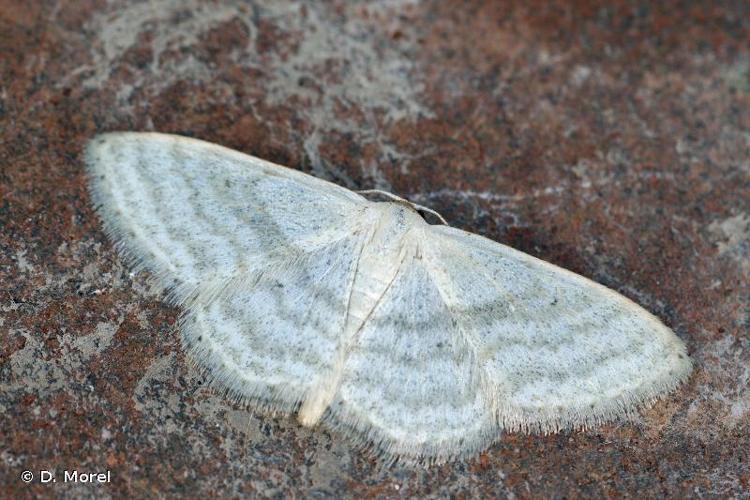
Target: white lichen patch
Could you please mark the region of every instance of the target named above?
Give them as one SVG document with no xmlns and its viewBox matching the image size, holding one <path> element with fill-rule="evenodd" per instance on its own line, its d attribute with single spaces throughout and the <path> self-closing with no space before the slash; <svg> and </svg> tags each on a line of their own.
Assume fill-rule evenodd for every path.
<svg viewBox="0 0 750 500">
<path fill-rule="evenodd" d="M 85 372 L 82 368 L 92 357 L 101 353 L 108 347 L 119 324 L 102 322 L 97 325 L 91 334 L 79 336 L 62 333 L 56 336 L 59 343 L 59 354 L 51 356 L 42 339 L 37 335 L 25 330 L 11 331 L 10 335 L 20 334 L 25 340 L 24 347 L 11 355 L 3 370 L 8 370 L 0 381 L 0 392 L 13 393 L 18 391 L 27 394 L 35 394 L 43 398 L 70 386 L 72 381 L 83 383 L 85 379 Z"/>
<path fill-rule="evenodd" d="M 748 276 L 750 276 L 750 214 L 744 213 L 741 213 L 725 219 L 712 222 L 708 227 L 709 231 L 716 237 L 716 242 L 718 249 L 718 254 L 722 256 L 729 256 L 735 260 L 739 265 L 740 269 Z"/>
<path fill-rule="evenodd" d="M 256 75 L 248 92 L 251 101 L 264 103 L 264 109 L 293 106 L 304 127 L 274 121 L 262 116 L 261 106 L 254 107 L 254 118 L 267 124 L 287 142 L 290 135 L 302 145 L 316 173 L 323 175 L 336 168 L 324 159 L 321 147 L 339 136 L 349 137 L 361 147 L 373 146 L 378 160 L 398 162 L 406 169 L 411 157 L 398 151 L 383 133 L 383 129 L 394 122 L 415 120 L 432 114 L 420 98 L 425 86 L 414 56 L 417 44 L 413 26 L 403 15 L 417 4 L 412 1 L 317 3 L 270 2 L 253 6 L 241 1 L 210 4 L 196 0 L 163 0 L 156 2 L 134 2 L 126 8 L 115 6 L 94 13 L 83 28 L 94 35 L 95 43 L 89 45 L 90 62 L 72 70 L 58 85 L 65 86 L 77 84 L 89 89 L 103 89 L 115 84 L 117 112 L 141 116 L 149 110 L 138 108 L 131 98 L 137 94 L 157 98 L 161 92 L 178 82 L 198 83 L 209 82 L 222 87 L 220 70 L 211 62 L 194 54 L 207 34 L 229 22 L 239 23 L 247 36 L 247 42 L 230 48 L 230 58 L 237 66 Z M 269 25 L 275 30 L 273 40 L 280 47 L 269 51 L 260 44 L 259 33 Z M 228 106 L 237 106 L 234 89 L 226 88 L 209 99 Z M 147 64 L 125 63 L 126 53 L 139 48 L 149 50 Z M 378 162 L 367 161 L 359 165 L 364 175 L 370 175 Z M 343 171 L 336 171 L 337 177 L 347 178 Z M 116 76 L 125 68 L 128 77 Z M 382 178 L 379 187 L 389 187 Z"/>
<path fill-rule="evenodd" d="M 155 406 L 159 408 L 163 407 L 163 401 L 168 398 L 168 395 L 158 395 L 158 386 L 174 379 L 174 353 L 170 353 L 154 360 L 140 379 L 136 385 L 133 396 L 133 400 L 137 411 L 142 412 L 149 410 L 153 410 Z M 179 410 L 173 407 L 165 409 L 168 413 L 173 413 Z M 157 399 L 153 396 L 162 396 Z"/>
<path fill-rule="evenodd" d="M 696 354 L 705 376 L 697 386 L 698 395 L 688 411 L 689 419 L 705 419 L 707 415 L 711 415 L 710 426 L 729 429 L 742 425 L 750 425 L 750 339 L 727 334 L 711 342 L 707 342 L 703 350 Z M 702 440 L 710 439 L 711 433 L 704 428 L 698 428 L 695 434 Z"/>
</svg>

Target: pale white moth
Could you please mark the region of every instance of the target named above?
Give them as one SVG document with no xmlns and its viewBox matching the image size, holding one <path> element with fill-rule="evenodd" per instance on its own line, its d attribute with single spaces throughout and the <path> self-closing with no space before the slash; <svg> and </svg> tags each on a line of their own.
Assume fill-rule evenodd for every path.
<svg viewBox="0 0 750 500">
<path fill-rule="evenodd" d="M 272 411 L 296 412 L 302 426 L 322 423 L 359 444 L 371 446 L 387 458 L 434 462 L 466 457 L 486 448 L 505 431 L 547 432 L 591 426 L 630 415 L 675 388 L 688 377 L 692 367 L 683 342 L 657 318 L 622 295 L 588 279 L 488 239 L 442 224 L 429 225 L 418 212 L 424 208 L 390 194 L 391 200 L 376 202 L 333 183 L 207 142 L 172 135 L 124 132 L 99 135 L 89 142 L 85 155 L 91 195 L 106 232 L 134 268 L 148 270 L 171 302 L 184 308 L 179 327 L 185 348 L 212 381 L 230 396 Z"/>
</svg>

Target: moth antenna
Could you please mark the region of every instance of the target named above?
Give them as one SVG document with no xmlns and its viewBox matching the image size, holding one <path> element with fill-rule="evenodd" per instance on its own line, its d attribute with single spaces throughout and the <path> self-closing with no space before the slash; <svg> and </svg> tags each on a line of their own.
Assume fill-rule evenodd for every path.
<svg viewBox="0 0 750 500">
<path fill-rule="evenodd" d="M 375 189 L 370 189 L 368 190 L 355 191 L 360 194 L 379 194 L 396 201 L 404 203 L 410 206 L 416 210 L 426 212 L 431 214 L 438 218 L 443 225 L 450 226 L 441 214 L 434 210 L 425 206 L 415 203 L 386 191 Z"/>
</svg>

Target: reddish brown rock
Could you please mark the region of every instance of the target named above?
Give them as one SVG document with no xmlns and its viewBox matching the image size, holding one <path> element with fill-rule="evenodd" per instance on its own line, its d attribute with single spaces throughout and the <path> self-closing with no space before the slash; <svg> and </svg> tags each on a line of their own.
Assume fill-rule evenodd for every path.
<svg viewBox="0 0 750 500">
<path fill-rule="evenodd" d="M 0 0 L 0 451 L 0 486 L 8 496 L 109 494 L 115 496 L 235 494 L 283 495 L 344 494 L 355 497 L 512 495 L 517 496 L 747 495 L 750 478 L 750 61 L 750 9 L 746 2 L 355 2 L 256 5 L 244 2 L 20 2 Z M 328 431 L 301 429 L 292 418 L 256 415 L 210 391 L 182 353 L 175 325 L 178 310 L 163 305 L 143 274 L 131 275 L 103 234 L 90 205 L 81 160 L 81 145 L 96 132 L 122 129 L 176 132 L 221 143 L 356 188 L 385 188 L 437 209 L 454 225 L 483 234 L 590 277 L 629 296 L 659 316 L 685 340 L 697 367 L 689 383 L 632 422 L 547 436 L 508 434 L 474 459 L 431 468 L 387 467 Z M 62 483 L 63 470 L 112 473 L 110 485 Z M 39 484 L 39 470 L 57 470 L 56 484 Z M 30 485 L 20 481 L 24 469 L 38 476 Z"/>
</svg>

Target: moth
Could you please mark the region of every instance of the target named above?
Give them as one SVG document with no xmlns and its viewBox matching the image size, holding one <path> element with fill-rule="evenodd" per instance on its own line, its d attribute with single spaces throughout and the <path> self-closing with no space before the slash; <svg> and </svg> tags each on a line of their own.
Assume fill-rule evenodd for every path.
<svg viewBox="0 0 750 500">
<path fill-rule="evenodd" d="M 692 367 L 683 342 L 653 315 L 621 295 L 593 281 L 483 237 L 443 224 L 429 224 L 418 212 L 424 208 L 390 194 L 390 201 L 377 202 L 330 182 L 204 141 L 155 133 L 107 133 L 90 140 L 85 154 L 91 197 L 108 236 L 136 270 L 147 269 L 172 303 L 184 308 L 179 325 L 184 347 L 215 383 L 233 397 L 276 411 L 295 413 L 302 426 L 323 423 L 360 444 L 371 445 L 388 457 L 437 462 L 469 456 L 489 446 L 504 431 L 547 432 L 591 426 L 630 414 L 673 389 L 688 377 Z"/>
</svg>

